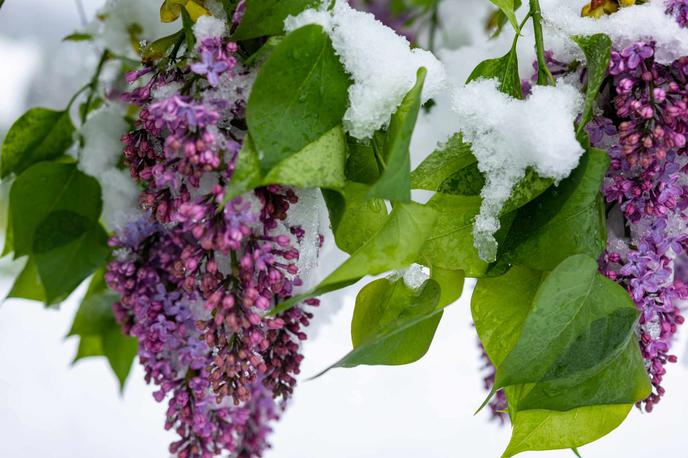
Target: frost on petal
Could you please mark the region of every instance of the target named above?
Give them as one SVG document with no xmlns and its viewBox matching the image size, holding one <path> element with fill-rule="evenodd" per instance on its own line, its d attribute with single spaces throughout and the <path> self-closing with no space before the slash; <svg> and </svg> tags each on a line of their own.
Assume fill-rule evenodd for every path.
<svg viewBox="0 0 688 458">
<path fill-rule="evenodd" d="M 602 33 L 609 35 L 615 46 L 620 49 L 639 41 L 653 41 L 657 43 L 656 54 L 657 61 L 664 64 L 669 63 L 677 58 L 688 54 L 688 29 L 681 28 L 673 16 L 665 14 L 666 6 L 664 0 L 651 0 L 644 4 L 622 8 L 616 13 L 598 18 L 582 17 L 580 13 L 581 4 L 571 1 L 563 2 L 559 0 L 540 0 L 542 14 L 546 25 L 550 32 L 566 36 L 587 35 Z M 568 41 L 571 54 L 575 56 L 578 52 L 575 48 L 575 44 Z M 557 50 L 557 54 L 560 58 L 563 54 Z"/>
<path fill-rule="evenodd" d="M 496 256 L 497 244 L 493 234 L 499 229 L 499 215 L 514 186 L 524 175 L 527 167 L 532 167 L 542 177 L 551 178 L 558 181 L 566 177 L 576 167 L 583 150 L 575 137 L 574 122 L 582 102 L 580 94 L 575 88 L 562 82 L 555 87 L 537 85 L 528 100 L 517 100 L 499 91 L 494 80 L 480 80 L 456 89 L 453 100 L 453 108 L 459 117 L 459 124 L 466 140 L 472 144 L 472 150 L 478 161 L 478 167 L 485 176 L 486 183 L 481 192 L 483 202 L 474 226 L 474 242 L 482 259 L 493 261 Z"/>
<path fill-rule="evenodd" d="M 387 125 L 391 116 L 415 82 L 418 68 L 425 67 L 428 71 L 422 95 L 423 102 L 439 94 L 446 85 L 445 69 L 432 53 L 419 49 L 411 49 L 408 41 L 390 28 L 384 25 L 371 14 L 354 10 L 346 2 L 339 0 L 330 13 L 325 9 L 307 10 L 296 17 L 287 18 L 284 25 L 287 31 L 312 23 L 321 24 L 331 38 L 334 49 L 353 81 L 349 89 L 349 106 L 344 116 L 344 127 L 352 136 L 360 139 L 369 138 L 377 130 Z"/>
</svg>

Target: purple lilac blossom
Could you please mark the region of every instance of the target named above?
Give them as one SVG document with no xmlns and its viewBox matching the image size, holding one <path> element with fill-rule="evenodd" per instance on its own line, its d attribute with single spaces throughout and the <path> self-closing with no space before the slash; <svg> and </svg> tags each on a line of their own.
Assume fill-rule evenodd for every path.
<svg viewBox="0 0 688 458">
<path fill-rule="evenodd" d="M 688 245 L 688 213 L 688 201 L 686 135 L 688 131 L 688 113 L 687 104 L 688 58 L 681 58 L 666 66 L 654 61 L 654 43 L 638 42 L 622 50 L 612 51 L 609 73 L 613 78 L 614 91 L 611 102 L 615 121 L 599 116 L 588 128 L 592 145 L 607 148 L 611 161 L 602 191 L 610 208 L 618 206 L 624 217 L 626 236 L 621 240 L 610 240 L 600 263 L 602 273 L 626 288 L 641 313 L 638 332 L 641 351 L 654 388 L 650 396 L 638 404 L 650 413 L 665 393 L 662 383 L 666 370 L 665 365 L 678 359 L 670 351 L 678 326 L 685 322 L 680 306 L 688 297 L 688 288 L 685 277 L 677 274 L 677 260 L 685 256 Z"/>
<path fill-rule="evenodd" d="M 134 129 L 123 137 L 125 164 L 142 189 L 138 203 L 147 216 L 122 228 L 110 241 L 115 254 L 105 277 L 110 287 L 121 295 L 113 310 L 124 331 L 139 340 L 139 359 L 146 373 L 146 381 L 157 386 L 154 397 L 158 402 L 169 399 L 165 428 L 174 430 L 180 438 L 170 445 L 170 452 L 180 458 L 207 458 L 225 454 L 243 458 L 260 457 L 269 446 L 267 442 L 271 422 L 279 418 L 294 388 L 301 361 L 300 344 L 313 315 L 302 306 L 318 306 L 317 298 L 272 317 L 264 314 L 292 294 L 302 283 L 297 265 L 305 230 L 285 223 L 290 207 L 299 201 L 295 191 L 277 186 L 261 188 L 224 204 L 225 187 L 232 182 L 235 160 L 246 132 L 228 121 L 244 112 L 246 99 L 211 96 L 238 73 L 246 71 L 236 64 L 236 45 L 217 37 L 204 40 L 196 49 L 197 57 L 186 69 L 176 65 L 168 71 L 147 67 L 128 76 L 127 81 L 140 84 L 121 98 L 140 107 L 139 118 Z"/>
</svg>

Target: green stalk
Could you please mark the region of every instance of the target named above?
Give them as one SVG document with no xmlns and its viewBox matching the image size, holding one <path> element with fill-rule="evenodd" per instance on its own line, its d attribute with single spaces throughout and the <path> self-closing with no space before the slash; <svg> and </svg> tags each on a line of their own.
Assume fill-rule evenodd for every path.
<svg viewBox="0 0 688 458">
<path fill-rule="evenodd" d="M 537 85 L 555 85 L 554 79 L 547 66 L 544 53 L 544 43 L 541 22 L 541 10 L 538 0 L 529 0 L 530 11 L 530 15 L 532 18 L 534 31 L 536 51 L 538 64 Z"/>
</svg>

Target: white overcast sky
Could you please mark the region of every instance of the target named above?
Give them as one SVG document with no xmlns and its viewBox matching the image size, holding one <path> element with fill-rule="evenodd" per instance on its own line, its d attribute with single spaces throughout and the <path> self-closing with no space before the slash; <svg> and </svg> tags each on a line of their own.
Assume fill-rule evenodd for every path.
<svg viewBox="0 0 688 458">
<path fill-rule="evenodd" d="M 419 363 L 400 367 L 367 367 L 334 370 L 318 380 L 300 383 L 287 414 L 277 426 L 267 458 L 401 458 L 498 457 L 508 441 L 508 430 L 487 421 L 487 414 L 472 415 L 484 397 L 474 333 L 470 324 L 469 298 L 465 296 L 446 311 L 430 351 Z M 155 403 L 138 367 L 134 369 L 122 397 L 118 393 L 116 383 L 104 360 L 85 360 L 71 368 L 76 342 L 64 339 L 76 309 L 77 298 L 72 298 L 58 310 L 44 310 L 40 304 L 13 299 L 0 305 L 0 458 L 165 458 L 171 436 L 162 429 L 164 407 Z M 74 59 L 78 52 L 58 41 L 79 26 L 79 17 L 73 0 L 7 0 L 0 12 L 0 132 L 31 103 L 59 107 L 88 77 L 72 65 L 60 67 L 58 59 Z M 671 365 L 665 386 L 668 393 L 653 415 L 644 415 L 634 410 L 621 428 L 594 444 L 581 448 L 583 457 L 688 457 L 688 369 L 684 364 Z M 348 324 L 351 318 L 354 291 L 324 298 L 322 309 L 339 310 L 304 347 L 303 375 L 311 376 L 346 353 L 350 347 Z M 0 262 L 0 294 L 7 292 L 11 267 L 6 260 Z M 569 451 L 527 454 L 523 457 L 573 457 Z M 102 2 L 83 0 L 89 13 Z M 679 356 L 685 356 L 685 339 L 676 345 Z M 327 266 L 333 265 L 335 255 L 325 260 Z"/>
</svg>

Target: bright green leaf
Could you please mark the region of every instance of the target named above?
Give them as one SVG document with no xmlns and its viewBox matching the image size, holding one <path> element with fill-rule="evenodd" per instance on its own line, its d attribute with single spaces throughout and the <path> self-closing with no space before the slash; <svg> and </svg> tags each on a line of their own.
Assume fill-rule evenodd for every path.
<svg viewBox="0 0 688 458">
<path fill-rule="evenodd" d="M 73 365 L 78 361 L 85 358 L 105 355 L 101 336 L 80 336 L 77 352 L 72 362 Z"/>
<path fill-rule="evenodd" d="M 376 182 L 372 184 L 369 192 L 370 196 L 394 201 L 407 202 L 411 201 L 410 182 L 410 155 L 409 148 L 411 139 L 416 122 L 421 103 L 421 94 L 425 77 L 427 73 L 426 69 L 421 67 L 417 73 L 417 80 L 412 89 L 408 92 L 395 112 L 392 116 L 385 140 L 383 151 L 383 170 Z"/>
<path fill-rule="evenodd" d="M 463 142 L 461 133 L 457 133 L 448 139 L 446 143 L 426 157 L 422 162 L 411 174 L 411 184 L 413 189 L 421 189 L 433 191 L 437 191 L 445 181 L 461 170 L 472 164 L 476 163 L 476 159 L 473 155 L 470 148 L 470 144 Z"/>
<path fill-rule="evenodd" d="M 245 7 L 246 9 L 243 17 L 239 25 L 232 35 L 232 40 L 237 41 L 266 36 L 283 34 L 284 30 L 284 20 L 289 16 L 295 16 L 302 11 L 318 4 L 318 1 L 312 0 L 248 0 Z"/>
<path fill-rule="evenodd" d="M 518 69 L 518 61 L 516 43 L 515 39 L 512 47 L 508 53 L 501 57 L 486 60 L 477 65 L 468 78 L 466 83 L 482 78 L 491 79 L 497 79 L 499 83 L 498 89 L 504 93 L 518 99 L 522 98 L 521 82 Z M 491 0 L 494 4 L 496 0 Z M 503 0 L 508 2 L 511 0 Z"/>
<path fill-rule="evenodd" d="M 377 233 L 385 223 L 388 217 L 387 209 L 384 201 L 380 199 L 368 199 L 368 186 L 357 183 L 349 182 L 341 191 L 322 190 L 327 205 L 331 224 L 337 246 L 342 250 L 348 253 L 352 253 Z"/>
<path fill-rule="evenodd" d="M 406 286 L 402 278 L 392 282 L 388 279 L 379 279 L 365 286 L 358 294 L 351 326 L 353 350 L 337 362 L 318 375 L 321 375 L 335 367 L 355 367 L 359 365 L 400 365 L 412 363 L 423 357 L 429 348 L 442 315 L 442 307 L 438 306 L 440 295 L 440 285 L 432 279 L 426 281 L 421 287 L 415 290 Z"/>
<path fill-rule="evenodd" d="M 10 298 L 20 298 L 43 302 L 46 300 L 44 289 L 40 279 L 35 261 L 32 257 L 29 257 L 23 270 L 15 280 L 14 284 L 7 297 Z"/>
<path fill-rule="evenodd" d="M 74 128 L 67 111 L 56 111 L 44 108 L 32 108 L 25 113 L 12 125 L 5 138 L 2 145 L 2 165 L 0 175 L 2 179 L 11 173 L 19 174 L 30 166 L 38 162 L 54 159 L 63 155 L 72 144 Z"/>
<path fill-rule="evenodd" d="M 579 447 L 596 440 L 609 433 L 622 423 L 633 406 L 629 404 L 617 404 L 578 408 L 565 412 L 561 412 L 546 410 L 528 410 L 518 412 L 512 420 L 512 434 L 511 441 L 501 458 L 508 458 L 522 452 L 527 451 L 563 449 Z"/>
<path fill-rule="evenodd" d="M 246 137 L 238 156 L 234 174 L 225 191 L 225 201 L 232 200 L 240 195 L 257 187 L 272 184 L 278 184 L 292 186 L 299 188 L 317 188 L 336 189 L 344 187 L 346 180 L 344 172 L 344 167 L 346 156 L 346 146 L 345 139 L 341 126 L 337 126 L 298 152 L 278 163 L 263 177 L 261 173 L 259 159 L 250 136 Z"/>
<path fill-rule="evenodd" d="M 93 38 L 92 34 L 79 32 L 75 32 L 73 33 L 68 35 L 63 38 L 63 41 L 81 42 L 82 41 L 91 41 Z"/>
<path fill-rule="evenodd" d="M 519 25 L 515 15 L 515 10 L 516 6 L 514 0 L 489 0 L 496 6 L 504 13 L 506 17 L 513 27 L 517 34 L 520 30 Z"/>
<path fill-rule="evenodd" d="M 319 138 L 340 124 L 348 103 L 349 78 L 335 53 L 329 38 L 319 25 L 308 25 L 292 32 L 277 46 L 265 63 L 261 66 L 249 97 L 246 114 L 250 134 L 261 162 L 261 168 L 265 172 Z"/>
<path fill-rule="evenodd" d="M 318 286 L 308 293 L 291 298 L 280 304 L 269 313 L 273 315 L 286 310 L 306 298 L 320 295 L 353 284 L 366 275 L 374 275 L 407 267 L 417 259 L 419 250 L 432 229 L 436 216 L 435 212 L 430 208 L 413 202 L 408 204 L 397 204 L 384 225 L 375 235 L 358 249 L 343 263 L 322 281 Z"/>
</svg>

